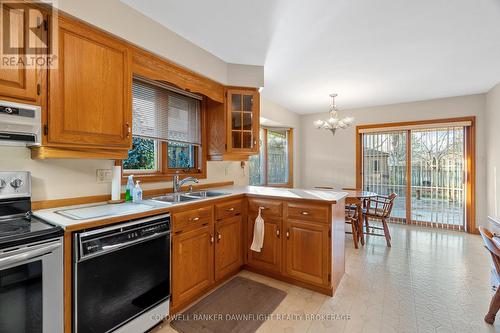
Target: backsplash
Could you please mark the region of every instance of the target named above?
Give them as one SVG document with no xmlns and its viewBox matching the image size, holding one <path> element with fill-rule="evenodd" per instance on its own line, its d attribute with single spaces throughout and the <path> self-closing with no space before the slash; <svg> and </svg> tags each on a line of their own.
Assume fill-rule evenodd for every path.
<svg viewBox="0 0 500 333">
<path fill-rule="evenodd" d="M 0 170 L 5 171 L 13 170 L 20 171 L 32 171 L 32 193 L 34 201 L 99 195 L 111 193 L 111 183 L 98 183 L 96 179 L 96 169 L 111 169 L 114 164 L 112 160 L 74 160 L 68 159 L 34 160 L 30 159 L 30 150 L 22 147 L 0 147 Z M 212 161 L 207 163 L 207 179 L 200 180 L 200 183 L 208 183 L 226 181 L 234 181 L 235 185 L 248 185 L 248 163 L 245 163 L 245 169 L 241 168 L 240 162 L 225 162 Z M 145 183 L 143 189 L 154 189 L 171 187 L 171 182 Z"/>
</svg>

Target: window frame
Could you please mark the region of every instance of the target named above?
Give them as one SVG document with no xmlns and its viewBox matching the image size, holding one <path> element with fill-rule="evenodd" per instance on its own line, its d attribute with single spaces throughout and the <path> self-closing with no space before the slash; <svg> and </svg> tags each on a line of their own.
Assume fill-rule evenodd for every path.
<svg viewBox="0 0 500 333">
<path fill-rule="evenodd" d="M 273 130 L 273 127 L 261 127 L 260 129 L 264 132 L 263 137 L 264 139 L 260 147 L 263 151 L 264 161 L 264 165 L 263 170 L 265 183 L 258 185 L 252 185 L 255 186 L 276 187 L 291 188 L 293 187 L 293 139 L 294 141 L 293 132 L 293 128 L 286 128 L 287 135 L 288 163 L 288 182 L 281 184 L 274 184 L 268 182 L 268 151 L 267 146 L 268 134 L 268 130 Z"/>
<path fill-rule="evenodd" d="M 207 118 L 206 111 L 207 99 L 204 95 L 203 98 L 200 102 L 200 118 L 201 140 L 201 146 L 195 146 L 195 163 L 196 167 L 191 169 L 173 168 L 168 168 L 167 142 L 163 141 L 157 141 L 159 155 L 158 158 L 158 171 L 136 170 L 123 170 L 123 160 L 115 160 L 115 166 L 122 166 L 122 184 L 126 184 L 128 175 L 134 174 L 134 179 L 141 181 L 141 183 L 159 182 L 166 181 L 172 181 L 173 175 L 177 173 L 188 176 L 193 176 L 199 179 L 206 179 L 207 170 L 207 135 L 206 126 Z"/>
</svg>

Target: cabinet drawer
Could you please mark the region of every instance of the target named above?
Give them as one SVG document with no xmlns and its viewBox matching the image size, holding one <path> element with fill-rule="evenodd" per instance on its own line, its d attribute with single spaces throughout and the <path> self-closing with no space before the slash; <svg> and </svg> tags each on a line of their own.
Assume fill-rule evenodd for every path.
<svg viewBox="0 0 500 333">
<path fill-rule="evenodd" d="M 241 214 L 242 210 L 242 201 L 240 200 L 234 200 L 232 201 L 226 202 L 218 204 L 215 205 L 215 219 L 218 220 L 234 216 Z"/>
<path fill-rule="evenodd" d="M 173 213 L 172 217 L 173 223 L 173 232 L 183 231 L 197 227 L 201 226 L 204 224 L 212 222 L 212 206 L 206 207 L 179 212 Z"/>
<path fill-rule="evenodd" d="M 308 220 L 322 222 L 328 222 L 328 207 L 325 206 L 311 205 L 300 203 L 288 203 L 288 217 L 295 219 Z"/>
<path fill-rule="evenodd" d="M 264 207 L 261 213 L 263 217 L 267 216 L 282 217 L 282 211 L 283 203 L 280 201 L 264 199 L 260 199 L 250 198 L 248 201 L 249 205 L 248 207 L 249 211 L 255 212 L 259 212 L 259 207 Z"/>
</svg>

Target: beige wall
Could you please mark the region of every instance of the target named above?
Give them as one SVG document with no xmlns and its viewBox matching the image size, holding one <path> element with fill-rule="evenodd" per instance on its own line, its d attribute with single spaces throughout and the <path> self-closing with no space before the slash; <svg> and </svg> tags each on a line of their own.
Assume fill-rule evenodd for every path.
<svg viewBox="0 0 500 333">
<path fill-rule="evenodd" d="M 500 223 L 500 150 L 499 146 L 500 140 L 500 82 L 486 95 L 486 150 L 487 194 L 487 215 Z M 500 224 L 496 226 L 500 229 Z"/>
<path fill-rule="evenodd" d="M 29 148 L 15 147 L 0 147 L 0 171 L 15 170 L 31 171 L 33 182 L 32 186 L 33 200 L 46 200 L 107 194 L 111 194 L 110 183 L 96 183 L 96 169 L 111 169 L 114 163 L 110 160 L 31 160 Z M 240 162 L 208 162 L 207 169 L 207 179 L 202 180 L 201 183 L 228 181 L 233 181 L 239 185 L 246 185 L 248 181 L 248 170 L 240 168 Z M 143 184 L 144 189 L 163 188 L 172 187 L 171 182 L 152 183 Z"/>
<path fill-rule="evenodd" d="M 281 106 L 273 102 L 262 97 L 261 100 L 261 117 L 271 121 L 272 126 L 277 126 L 290 127 L 294 129 L 294 154 L 293 158 L 294 180 L 294 187 L 301 187 L 301 182 L 300 171 L 301 165 L 300 142 L 302 137 L 300 128 L 301 124 L 301 119 L 300 115 L 284 108 Z"/>
<path fill-rule="evenodd" d="M 341 111 L 341 115 L 349 115 L 355 117 L 355 125 L 347 130 L 338 130 L 334 137 L 330 132 L 323 130 L 317 130 L 313 125 L 314 119 L 327 119 L 327 113 L 301 116 L 301 134 L 303 139 L 301 143 L 301 183 L 303 187 L 324 186 L 332 185 L 336 188 L 351 187 L 355 186 L 355 126 L 368 124 L 443 118 L 466 116 L 477 116 L 477 134 L 476 147 L 477 155 L 476 166 L 477 170 L 476 179 L 477 187 L 476 191 L 477 199 L 477 224 L 486 224 L 486 170 L 485 166 L 486 156 L 486 139 L 485 132 L 486 128 L 485 111 L 486 95 L 472 95 L 468 96 L 456 97 L 409 103 L 382 106 Z"/>
<path fill-rule="evenodd" d="M 70 14 L 152 52 L 221 83 L 226 84 L 230 81 L 232 85 L 259 87 L 263 86 L 264 66 L 241 66 L 234 64 L 229 65 L 214 55 L 183 38 L 177 34 L 118 0 L 57 0 L 60 9 Z M 245 77 L 238 74 L 242 72 L 246 73 Z"/>
</svg>

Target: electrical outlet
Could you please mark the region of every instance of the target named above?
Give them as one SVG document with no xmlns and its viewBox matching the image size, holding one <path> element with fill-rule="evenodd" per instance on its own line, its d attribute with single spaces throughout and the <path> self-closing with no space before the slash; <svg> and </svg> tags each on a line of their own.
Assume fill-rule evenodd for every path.
<svg viewBox="0 0 500 333">
<path fill-rule="evenodd" d="M 112 181 L 113 176 L 112 169 L 97 169 L 96 172 L 96 179 L 97 183 L 107 183 Z"/>
</svg>

